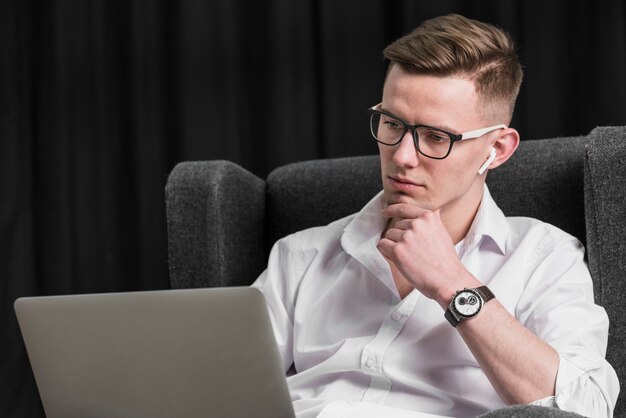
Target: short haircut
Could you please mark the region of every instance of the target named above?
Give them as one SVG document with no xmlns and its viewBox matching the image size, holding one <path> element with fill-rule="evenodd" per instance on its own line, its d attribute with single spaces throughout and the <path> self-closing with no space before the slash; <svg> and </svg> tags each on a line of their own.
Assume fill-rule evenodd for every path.
<svg viewBox="0 0 626 418">
<path fill-rule="evenodd" d="M 523 76 L 523 70 L 518 58 L 512 38 L 503 30 L 493 25 L 466 18 L 455 14 L 428 19 L 410 33 L 392 43 L 383 50 L 384 57 L 390 61 L 389 70 L 395 63 L 408 73 L 445 77 L 454 76 L 468 79 L 474 82 L 477 93 L 484 110 L 482 116 L 495 122 L 510 123 Z"/>
</svg>

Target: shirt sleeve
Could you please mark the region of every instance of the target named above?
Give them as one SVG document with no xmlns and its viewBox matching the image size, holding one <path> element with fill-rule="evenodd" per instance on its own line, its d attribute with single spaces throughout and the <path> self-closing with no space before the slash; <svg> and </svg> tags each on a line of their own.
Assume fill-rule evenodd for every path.
<svg viewBox="0 0 626 418">
<path fill-rule="evenodd" d="M 594 417 L 612 417 L 614 408 L 619 392 L 619 382 L 615 372 L 605 359 L 597 354 L 583 347 L 574 348 L 564 349 L 559 352 L 560 362 L 557 380 L 555 402 L 560 409 L 574 411 L 585 416 Z"/>
<path fill-rule="evenodd" d="M 266 269 L 251 286 L 259 289 L 265 296 L 276 342 L 283 361 L 283 367 L 286 373 L 293 364 L 293 341 L 294 327 L 293 322 L 298 286 L 307 267 L 313 258 L 315 254 L 306 254 L 298 244 L 298 235 L 291 235 L 278 241 L 271 250 Z"/>
<path fill-rule="evenodd" d="M 584 250 L 580 242 L 570 237 L 557 245 L 533 266 L 533 271 L 524 293 L 520 301 L 516 315 L 524 325 L 550 345 L 559 353 L 559 363 L 554 396 L 536 401 L 534 405 L 558 407 L 559 409 L 593 417 L 612 417 L 619 390 L 619 382 L 613 368 L 605 359 L 608 336 L 609 321 L 604 309 L 594 303 L 592 280 L 584 259 Z M 538 248 L 538 252 L 545 251 L 545 248 Z"/>
</svg>

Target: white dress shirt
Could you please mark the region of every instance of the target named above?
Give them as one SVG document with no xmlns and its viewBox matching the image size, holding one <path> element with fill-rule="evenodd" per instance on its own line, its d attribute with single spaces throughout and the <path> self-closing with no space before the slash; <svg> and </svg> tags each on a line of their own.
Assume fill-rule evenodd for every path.
<svg viewBox="0 0 626 418">
<path fill-rule="evenodd" d="M 401 300 L 388 264 L 376 247 L 387 221 L 382 216 L 382 191 L 358 213 L 324 226 L 301 231 L 279 240 L 272 249 L 267 268 L 254 284 L 265 294 L 285 371 L 295 372 L 287 378 L 297 417 L 428 417 L 437 416 L 470 417 L 505 406 L 455 328 L 448 323 L 440 306 L 415 290 Z M 608 331 L 608 318 L 603 308 L 594 304 L 592 281 L 583 258 L 584 249 L 577 239 L 553 226 L 530 218 L 505 217 L 493 200 L 485 186 L 482 202 L 468 234 L 456 247 L 463 265 L 493 292 L 501 304 L 523 325 L 557 350 L 560 360 L 554 397 L 538 400 L 536 404 L 556 407 L 596 418 L 611 417 L 620 389 L 615 372 L 605 359 Z"/>
</svg>

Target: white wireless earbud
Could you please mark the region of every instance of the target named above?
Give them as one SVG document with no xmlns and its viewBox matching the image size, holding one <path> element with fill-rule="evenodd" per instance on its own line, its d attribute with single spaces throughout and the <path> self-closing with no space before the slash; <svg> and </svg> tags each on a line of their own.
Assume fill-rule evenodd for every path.
<svg viewBox="0 0 626 418">
<path fill-rule="evenodd" d="M 495 159 L 496 155 L 496 151 L 492 146 L 489 156 L 483 165 L 479 168 L 478 173 L 480 175 L 482 175 L 494 159 Z"/>
</svg>

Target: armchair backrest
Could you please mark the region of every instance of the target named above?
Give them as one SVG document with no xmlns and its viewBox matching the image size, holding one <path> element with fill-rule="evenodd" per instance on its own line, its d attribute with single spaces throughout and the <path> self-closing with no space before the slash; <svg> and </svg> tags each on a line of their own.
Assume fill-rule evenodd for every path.
<svg viewBox="0 0 626 418">
<path fill-rule="evenodd" d="M 528 141 L 523 142 L 510 161 L 489 173 L 487 183 L 496 202 L 508 216 L 530 216 L 558 226 L 585 242 L 583 171 L 585 145 L 590 139 L 585 136 Z M 323 225 L 357 211 L 381 190 L 380 165 L 378 156 L 369 156 L 300 162 L 277 168 L 268 176 L 266 199 L 267 241 L 270 246 L 279 238 L 296 231 L 316 225 Z"/>
<path fill-rule="evenodd" d="M 357 211 L 381 189 L 380 166 L 377 155 L 298 162 L 276 168 L 265 181 L 230 161 L 183 162 L 177 165 L 169 176 L 166 191 L 170 275 L 172 287 L 194 287 L 240 285 L 250 284 L 265 267 L 269 250 L 276 240 L 290 233 L 313 226 L 323 225 Z M 586 144 L 595 144 L 601 128 L 586 136 L 522 141 L 516 153 L 507 163 L 489 173 L 487 181 L 494 199 L 507 216 L 531 216 L 556 225 L 586 243 L 584 169 Z"/>
<path fill-rule="evenodd" d="M 166 188 L 170 279 L 173 288 L 250 285 L 265 267 L 270 248 L 278 238 L 308 227 L 325 224 L 357 211 L 381 189 L 379 161 L 377 155 L 301 162 L 278 167 L 265 180 L 228 161 L 187 162 L 178 164 L 169 176 Z M 626 219 L 624 215 L 626 188 L 626 127 L 599 127 L 586 136 L 523 141 L 510 161 L 489 173 L 487 182 L 495 200 L 506 215 L 534 217 L 557 226 L 580 239 L 587 246 L 589 266 L 594 282 L 596 302 L 606 308 L 610 321 L 609 344 L 607 358 L 616 369 L 622 388 L 626 387 L 626 309 L 623 300 L 626 293 Z M 615 413 L 615 417 L 626 417 L 626 408 L 621 395 Z"/>
</svg>

